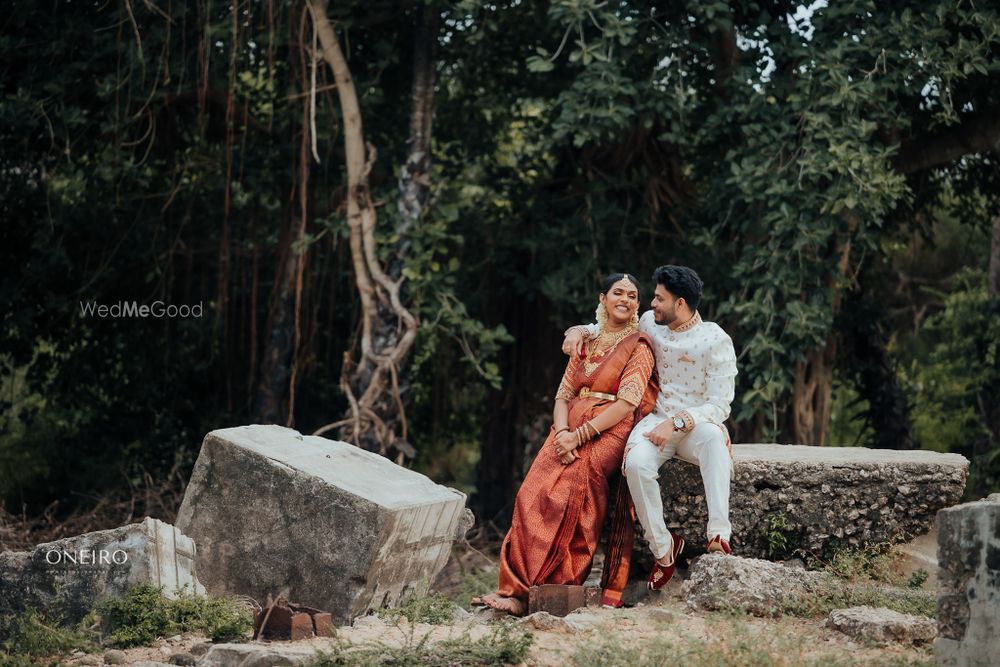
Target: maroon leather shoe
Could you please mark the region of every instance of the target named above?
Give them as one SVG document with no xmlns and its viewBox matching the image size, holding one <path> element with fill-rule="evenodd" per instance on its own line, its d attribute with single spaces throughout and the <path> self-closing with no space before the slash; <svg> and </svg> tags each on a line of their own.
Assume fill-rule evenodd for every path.
<svg viewBox="0 0 1000 667">
<path fill-rule="evenodd" d="M 707 553 L 720 552 L 724 553 L 727 555 L 732 555 L 732 550 L 727 540 L 721 538 L 721 535 L 717 535 L 708 542 L 707 549 Z"/>
<path fill-rule="evenodd" d="M 685 545 L 684 539 L 671 534 L 673 544 L 670 565 L 665 566 L 655 561 L 647 582 L 648 590 L 657 591 L 663 588 L 672 578 L 676 570 L 677 558 L 682 551 Z"/>
</svg>

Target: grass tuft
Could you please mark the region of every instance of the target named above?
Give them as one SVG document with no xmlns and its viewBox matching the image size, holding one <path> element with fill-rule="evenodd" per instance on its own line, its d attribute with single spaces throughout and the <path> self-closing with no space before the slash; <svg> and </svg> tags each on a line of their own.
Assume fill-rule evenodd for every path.
<svg viewBox="0 0 1000 667">
<path fill-rule="evenodd" d="M 114 646 L 124 648 L 149 644 L 158 637 L 188 632 L 203 632 L 214 641 L 227 641 L 241 638 L 253 627 L 250 612 L 223 598 L 206 597 L 184 594 L 176 599 L 167 599 L 161 588 L 146 584 L 133 587 L 124 598 L 108 598 L 99 603 L 98 610 L 110 634 L 109 643 Z"/>
<path fill-rule="evenodd" d="M 517 628 L 512 623 L 501 623 L 490 634 L 478 639 L 472 639 L 468 631 L 457 637 L 436 642 L 430 642 L 430 632 L 418 638 L 411 634 L 407 641 L 401 646 L 391 646 L 381 643 L 356 647 L 342 642 L 329 650 L 320 651 L 312 662 L 305 663 L 305 667 L 384 667 L 470 667 L 484 665 L 509 665 L 522 663 L 526 658 L 533 640 L 531 634 Z"/>
<path fill-rule="evenodd" d="M 89 652 L 99 651 L 100 632 L 92 628 L 97 625 L 96 615 L 91 614 L 84 618 L 77 626 L 70 628 L 63 627 L 59 619 L 49 617 L 38 611 L 32 609 L 17 615 L 0 617 L 0 637 L 4 638 L 0 644 L 0 666 L 20 664 L 14 658 L 50 656 L 70 653 L 75 650 Z"/>
<path fill-rule="evenodd" d="M 404 618 L 411 623 L 423 623 L 437 625 L 449 624 L 454 621 L 455 611 L 455 603 L 446 596 L 436 593 L 429 594 L 412 594 L 405 597 L 399 606 L 393 608 L 376 610 L 376 614 L 382 618 L 391 621 Z"/>
</svg>

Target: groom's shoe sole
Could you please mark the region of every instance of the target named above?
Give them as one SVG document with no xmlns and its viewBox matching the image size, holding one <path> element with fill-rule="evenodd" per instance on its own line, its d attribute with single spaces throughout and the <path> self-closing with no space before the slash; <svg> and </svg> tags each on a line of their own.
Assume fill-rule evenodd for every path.
<svg viewBox="0 0 1000 667">
<path fill-rule="evenodd" d="M 677 558 L 684 548 L 685 542 L 683 538 L 672 535 L 673 542 L 672 563 L 668 566 L 664 566 L 655 561 L 651 572 L 647 581 L 647 586 L 649 590 L 656 591 L 661 590 L 672 578 L 676 572 Z"/>
</svg>

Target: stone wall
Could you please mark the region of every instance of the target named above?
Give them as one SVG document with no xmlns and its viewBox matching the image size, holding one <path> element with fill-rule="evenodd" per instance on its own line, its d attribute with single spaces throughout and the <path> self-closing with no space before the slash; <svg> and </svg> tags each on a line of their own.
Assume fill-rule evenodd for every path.
<svg viewBox="0 0 1000 667">
<path fill-rule="evenodd" d="M 911 538 L 930 531 L 936 512 L 959 502 L 964 492 L 969 463 L 963 456 L 925 451 L 878 450 L 858 447 L 827 447 L 767 444 L 734 444 L 734 471 L 730 501 L 734 552 L 749 558 L 776 558 L 803 552 L 824 556 L 842 548 L 889 541 L 894 538 Z M 707 512 L 699 467 L 674 458 L 659 470 L 666 525 L 687 538 L 686 556 L 693 556 L 705 551 Z M 786 540 L 783 548 L 778 534 Z"/>
</svg>

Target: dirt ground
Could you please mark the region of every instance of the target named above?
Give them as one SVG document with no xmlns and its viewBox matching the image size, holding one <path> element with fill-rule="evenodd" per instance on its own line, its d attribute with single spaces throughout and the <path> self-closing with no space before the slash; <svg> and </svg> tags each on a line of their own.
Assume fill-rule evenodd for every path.
<svg viewBox="0 0 1000 667">
<path fill-rule="evenodd" d="M 534 639 L 526 665 L 542 667 L 579 664 L 586 652 L 640 647 L 666 641 L 682 652 L 696 650 L 705 645 L 717 647 L 720 657 L 731 656 L 733 663 L 726 660 L 723 664 L 746 664 L 747 646 L 751 647 L 757 657 L 753 664 L 797 665 L 809 662 L 867 665 L 899 661 L 900 664 L 929 662 L 933 656 L 931 647 L 879 646 L 865 645 L 825 626 L 825 619 L 786 618 L 777 620 L 689 611 L 680 596 L 668 594 L 631 608 L 622 609 L 590 608 L 579 610 L 566 617 L 567 623 L 547 618 L 543 630 L 523 622 L 519 625 L 531 632 Z M 373 616 L 360 618 L 353 627 L 341 627 L 335 640 L 318 638 L 293 642 L 260 642 L 259 647 L 299 655 L 345 643 L 355 646 L 403 646 L 428 639 L 430 643 L 466 635 L 473 640 L 492 634 L 496 626 L 474 615 L 448 625 L 409 624 L 405 619 L 388 622 Z M 125 650 L 126 664 L 147 660 L 166 662 L 176 653 L 204 653 L 206 639 L 193 635 L 160 640 L 153 646 Z M 93 659 L 78 657 L 66 661 L 71 664 L 93 664 Z"/>
</svg>

